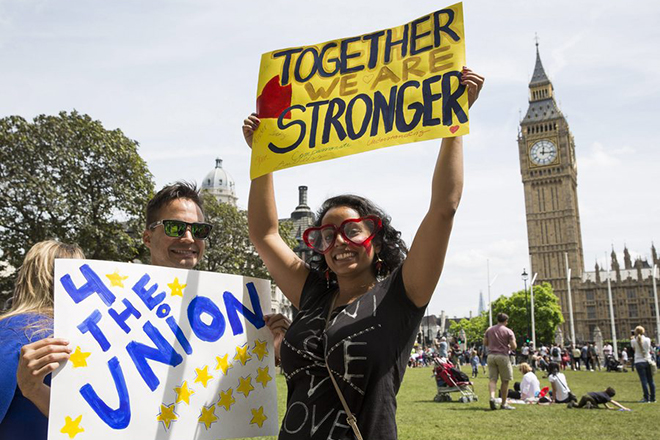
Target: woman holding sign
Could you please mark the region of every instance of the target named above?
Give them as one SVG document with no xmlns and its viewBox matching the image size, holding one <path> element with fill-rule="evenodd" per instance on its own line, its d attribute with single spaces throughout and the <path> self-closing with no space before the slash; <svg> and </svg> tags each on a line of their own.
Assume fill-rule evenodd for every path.
<svg viewBox="0 0 660 440">
<path fill-rule="evenodd" d="M 54 259 L 59 258 L 85 258 L 82 250 L 76 245 L 70 245 L 51 240 L 36 243 L 28 252 L 18 272 L 11 309 L 0 317 L 0 439 L 46 439 L 50 396 L 50 373 L 69 357 L 70 351 L 67 340 L 50 338 L 52 333 L 54 270 Z"/>
<path fill-rule="evenodd" d="M 281 349 L 282 364 L 288 386 L 287 409 L 279 435 L 280 439 L 354 438 L 379 439 L 396 439 L 396 396 L 405 372 L 409 354 L 425 308 L 431 298 L 442 271 L 454 216 L 460 200 L 463 184 L 462 138 L 443 138 L 433 177 L 430 207 L 409 250 L 400 238 L 400 233 L 392 227 L 388 216 L 368 199 L 352 195 L 342 195 L 326 200 L 319 210 L 317 224 L 303 233 L 304 242 L 315 251 L 315 256 L 307 265 L 288 247 L 279 235 L 272 174 L 253 179 L 250 191 L 248 216 L 251 239 L 277 285 L 300 312 L 290 326 Z M 461 80 L 467 91 L 470 105 L 476 101 L 485 79 L 464 67 Z M 246 141 L 251 146 L 253 133 L 260 124 L 255 114 L 244 121 L 243 130 Z"/>
</svg>

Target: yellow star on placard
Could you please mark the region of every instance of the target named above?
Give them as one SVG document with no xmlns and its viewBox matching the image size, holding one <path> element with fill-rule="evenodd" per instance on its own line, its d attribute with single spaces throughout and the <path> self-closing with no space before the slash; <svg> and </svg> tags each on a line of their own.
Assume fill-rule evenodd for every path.
<svg viewBox="0 0 660 440">
<path fill-rule="evenodd" d="M 60 431 L 61 433 L 68 434 L 69 438 L 72 439 L 78 434 L 85 431 L 79 425 L 83 415 L 79 415 L 74 421 L 68 416 L 65 417 L 65 424 Z"/>
<path fill-rule="evenodd" d="M 263 388 L 266 388 L 268 382 L 272 380 L 272 378 L 269 374 L 269 367 L 267 366 L 264 368 L 258 368 L 258 372 L 257 377 L 255 381 L 262 384 Z"/>
<path fill-rule="evenodd" d="M 267 420 L 267 416 L 264 415 L 263 410 L 264 412 L 263 406 L 262 406 L 257 409 L 251 409 L 252 414 L 252 418 L 250 422 L 250 424 L 257 424 L 260 428 L 262 427 L 265 420 Z"/>
<path fill-rule="evenodd" d="M 237 392 L 244 394 L 245 397 L 248 397 L 249 394 L 254 388 L 251 383 L 252 379 L 249 375 L 245 378 L 242 378 L 244 377 L 239 378 L 239 385 L 237 388 Z"/>
<path fill-rule="evenodd" d="M 220 396 L 219 400 L 217 404 L 219 406 L 223 406 L 226 411 L 229 411 L 231 406 L 232 405 L 236 402 L 234 397 L 233 396 L 233 390 L 234 389 L 230 388 L 225 392 L 226 391 L 220 391 Z"/>
<path fill-rule="evenodd" d="M 215 368 L 217 370 L 222 370 L 223 373 L 226 377 L 228 369 L 232 368 L 233 366 L 232 364 L 228 362 L 228 354 L 226 354 L 222 357 L 218 356 L 216 358 L 217 364 Z"/>
<path fill-rule="evenodd" d="M 184 285 L 179 284 L 178 278 L 179 277 L 175 278 L 173 282 L 166 285 L 171 289 L 171 296 L 179 296 L 183 297 L 183 289 L 188 285 L 186 284 L 182 284 Z"/>
<path fill-rule="evenodd" d="M 113 287 L 119 287 L 123 288 L 124 287 L 123 282 L 124 280 L 128 279 L 128 276 L 121 276 L 118 272 L 118 270 L 115 270 L 115 272 L 111 274 L 106 274 L 106 277 L 110 280 L 112 288 Z"/>
<path fill-rule="evenodd" d="M 173 403 L 169 405 L 160 404 L 160 412 L 157 417 L 157 421 L 161 421 L 164 425 L 166 430 L 170 428 L 170 424 L 178 419 L 178 416 L 175 411 L 175 404 Z"/>
<path fill-rule="evenodd" d="M 234 356 L 234 360 L 239 361 L 240 361 L 242 365 L 246 365 L 247 361 L 251 359 L 251 355 L 248 354 L 248 346 L 246 343 L 244 346 L 240 347 L 236 346 L 236 355 Z"/>
<path fill-rule="evenodd" d="M 71 354 L 69 358 L 74 368 L 83 367 L 87 367 L 87 363 L 86 359 L 92 354 L 89 352 L 82 352 L 80 347 L 77 346 L 75 351 Z"/>
<path fill-rule="evenodd" d="M 207 430 L 209 429 L 212 424 L 218 420 L 218 418 L 215 414 L 215 405 L 211 405 L 210 407 L 202 406 L 201 410 L 201 414 L 199 418 L 198 417 L 198 422 L 204 424 Z"/>
<path fill-rule="evenodd" d="M 265 341 L 257 340 L 255 340 L 255 346 L 252 351 L 252 353 L 256 355 L 260 361 L 264 358 L 264 356 L 268 355 L 267 345 Z"/>
<path fill-rule="evenodd" d="M 190 396 L 194 395 L 195 393 L 193 390 L 189 389 L 186 381 L 179 387 L 175 387 L 174 390 L 177 395 L 176 398 L 175 403 L 178 403 L 182 401 L 189 405 Z"/>
<path fill-rule="evenodd" d="M 196 383 L 202 383 L 202 384 L 206 389 L 208 382 L 214 377 L 209 374 L 208 373 L 208 366 L 206 366 L 202 369 L 197 368 L 195 369 L 196 375 L 196 377 L 194 381 Z"/>
</svg>

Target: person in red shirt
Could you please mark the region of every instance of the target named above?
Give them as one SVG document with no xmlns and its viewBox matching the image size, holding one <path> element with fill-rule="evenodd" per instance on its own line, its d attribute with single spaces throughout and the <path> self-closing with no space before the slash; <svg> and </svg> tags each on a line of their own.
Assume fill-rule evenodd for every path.
<svg viewBox="0 0 660 440">
<path fill-rule="evenodd" d="M 502 400 L 500 408 L 508 410 L 515 409 L 514 407 L 508 405 L 506 400 L 508 391 L 509 383 L 513 378 L 513 370 L 509 355 L 510 350 L 515 351 L 517 347 L 515 336 L 512 330 L 507 327 L 508 321 L 508 315 L 501 313 L 497 317 L 498 323 L 487 330 L 484 336 L 483 344 L 487 346 L 489 355 L 487 360 L 489 372 L 490 408 L 493 410 L 497 409 L 495 398 L 497 387 L 498 376 L 501 380 L 500 395 Z"/>
</svg>

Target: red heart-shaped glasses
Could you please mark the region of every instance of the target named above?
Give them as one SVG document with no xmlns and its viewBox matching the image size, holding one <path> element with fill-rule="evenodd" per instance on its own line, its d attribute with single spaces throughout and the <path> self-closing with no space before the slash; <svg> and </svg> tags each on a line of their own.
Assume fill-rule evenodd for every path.
<svg viewBox="0 0 660 440">
<path fill-rule="evenodd" d="M 303 234 L 303 239 L 306 245 L 317 252 L 323 254 L 327 253 L 333 247 L 336 240 L 337 234 L 341 234 L 342 238 L 346 241 L 354 245 L 367 247 L 382 226 L 382 220 L 376 216 L 361 217 L 363 218 L 345 219 L 338 227 L 332 224 L 328 224 L 317 227 L 308 228 Z"/>
</svg>

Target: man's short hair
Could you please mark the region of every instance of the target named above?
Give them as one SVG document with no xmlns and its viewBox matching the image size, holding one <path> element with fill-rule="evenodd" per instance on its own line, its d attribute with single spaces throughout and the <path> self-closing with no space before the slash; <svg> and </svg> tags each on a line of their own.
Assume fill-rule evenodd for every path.
<svg viewBox="0 0 660 440">
<path fill-rule="evenodd" d="M 606 392 L 607 395 L 611 397 L 614 397 L 616 394 L 615 390 L 611 387 L 608 387 L 605 392 Z"/>
<path fill-rule="evenodd" d="M 204 215 L 203 202 L 195 183 L 183 181 L 178 181 L 163 188 L 148 202 L 146 210 L 146 228 L 158 220 L 158 213 L 161 208 L 174 200 L 182 198 L 191 200 L 197 205 Z"/>
<path fill-rule="evenodd" d="M 497 322 L 499 323 L 503 323 L 507 321 L 508 321 L 509 318 L 507 314 L 503 313 L 499 313 L 497 316 Z"/>
</svg>

